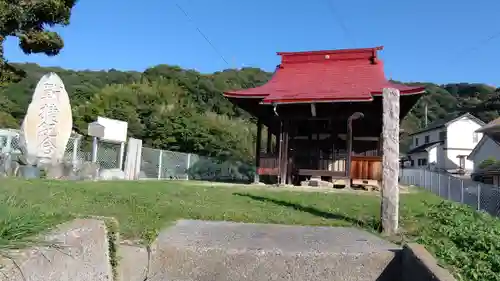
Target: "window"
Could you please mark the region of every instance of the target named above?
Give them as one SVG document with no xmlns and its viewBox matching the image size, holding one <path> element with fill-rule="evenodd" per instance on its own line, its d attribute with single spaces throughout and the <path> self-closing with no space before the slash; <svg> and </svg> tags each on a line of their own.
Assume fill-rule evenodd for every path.
<svg viewBox="0 0 500 281">
<path fill-rule="evenodd" d="M 417 138 L 415 138 L 415 146 L 418 146 L 419 144 L 419 139 Z"/>
<path fill-rule="evenodd" d="M 426 144 L 430 142 L 430 136 L 428 135 L 426 136 L 425 137 L 425 142 Z"/>
<path fill-rule="evenodd" d="M 415 165 L 414 160 L 410 160 L 410 166 L 413 167 L 414 167 L 414 163 Z"/>
<path fill-rule="evenodd" d="M 426 166 L 427 164 L 427 159 L 423 158 L 424 159 L 418 159 L 418 166 Z"/>
<path fill-rule="evenodd" d="M 439 132 L 439 140 L 442 141 L 446 141 L 446 135 L 447 137 L 446 131 L 443 131 Z"/>
<path fill-rule="evenodd" d="M 475 132 L 473 134 L 473 143 L 478 143 L 479 139 L 479 134 Z"/>
</svg>

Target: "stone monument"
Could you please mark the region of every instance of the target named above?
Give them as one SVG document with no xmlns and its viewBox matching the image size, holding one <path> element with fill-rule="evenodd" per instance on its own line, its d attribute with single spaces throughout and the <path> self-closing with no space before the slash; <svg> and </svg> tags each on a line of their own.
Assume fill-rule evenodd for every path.
<svg viewBox="0 0 500 281">
<path fill-rule="evenodd" d="M 43 76 L 38 83 L 35 90 L 30 104 L 22 124 L 20 137 L 21 145 L 27 164 L 33 166 L 41 163 L 55 165 L 62 162 L 66 147 L 72 131 L 72 113 L 68 94 L 60 77 L 54 73 L 50 73 Z"/>
<path fill-rule="evenodd" d="M 381 193 L 381 217 L 383 233 L 389 236 L 396 234 L 398 232 L 399 222 L 399 185 L 398 181 L 399 171 L 399 143 L 400 93 L 398 89 L 384 88 L 383 91 L 383 160 L 382 165 L 383 169 L 383 173 Z"/>
</svg>

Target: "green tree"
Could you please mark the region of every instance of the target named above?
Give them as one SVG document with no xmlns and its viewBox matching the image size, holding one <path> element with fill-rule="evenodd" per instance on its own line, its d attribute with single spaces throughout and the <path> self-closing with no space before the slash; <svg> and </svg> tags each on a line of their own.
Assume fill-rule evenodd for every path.
<svg viewBox="0 0 500 281">
<path fill-rule="evenodd" d="M 58 54 L 64 45 L 62 38 L 55 32 L 47 30 L 47 27 L 52 27 L 56 25 L 68 25 L 71 15 L 71 11 L 77 0 L 39 0 L 35 1 L 25 0 L 0 0 L 0 86 L 4 86 L 14 81 L 19 81 L 23 73 L 8 63 L 5 59 L 3 45 L 7 37 L 14 36 L 19 39 L 19 45 L 25 54 L 38 53 L 43 53 L 49 56 L 53 56 Z"/>
</svg>

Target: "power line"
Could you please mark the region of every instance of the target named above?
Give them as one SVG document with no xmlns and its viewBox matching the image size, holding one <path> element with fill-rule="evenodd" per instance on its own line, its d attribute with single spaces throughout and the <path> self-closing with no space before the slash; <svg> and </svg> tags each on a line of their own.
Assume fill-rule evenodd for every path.
<svg viewBox="0 0 500 281">
<path fill-rule="evenodd" d="M 493 34 L 488 37 L 480 42 L 478 45 L 467 48 L 457 54 L 451 61 L 452 62 L 458 61 L 459 59 L 468 53 L 476 51 L 488 44 L 490 42 L 500 37 L 500 31 L 498 32 Z"/>
<path fill-rule="evenodd" d="M 202 31 L 196 24 L 187 12 L 177 3 L 175 3 L 175 4 L 180 11 L 185 15 L 189 22 L 191 22 L 195 27 L 198 32 L 212 48 L 228 66 L 230 66 L 229 62 L 228 62 L 222 54 L 217 48 Z"/>
<path fill-rule="evenodd" d="M 356 43 L 354 39 L 351 35 L 351 33 L 350 33 L 342 19 L 337 12 L 336 8 L 335 8 L 333 0 L 326 0 L 327 2 L 327 4 L 334 18 L 339 26 L 342 30 L 346 38 L 350 41 L 354 48 L 356 45 Z"/>
</svg>

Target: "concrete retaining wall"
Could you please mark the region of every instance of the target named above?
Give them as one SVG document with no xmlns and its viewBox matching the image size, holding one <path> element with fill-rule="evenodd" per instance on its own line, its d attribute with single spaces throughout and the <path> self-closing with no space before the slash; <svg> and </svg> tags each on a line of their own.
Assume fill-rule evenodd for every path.
<svg viewBox="0 0 500 281">
<path fill-rule="evenodd" d="M 11 258 L 5 258 L 0 261 L 0 280 L 5 281 L 83 281 L 108 281 L 113 280 L 113 272 L 110 260 L 108 234 L 106 225 L 102 220 L 90 219 L 77 219 L 59 227 L 54 231 L 44 237 L 46 242 L 41 246 L 7 253 Z"/>
<path fill-rule="evenodd" d="M 421 245 L 412 243 L 404 246 L 400 256 L 401 257 L 402 277 L 402 281 L 456 281 L 456 279 L 445 269 L 439 266 L 436 259 Z"/>
<path fill-rule="evenodd" d="M 43 238 L 51 244 L 7 253 L 12 259 L 0 259 L 0 281 L 122 281 L 157 280 L 168 280 L 174 277 L 187 280 L 251 280 L 292 280 L 407 281 L 456 281 L 448 271 L 438 265 L 436 259 L 420 244 L 407 244 L 402 249 L 377 237 L 356 229 L 348 228 L 307 227 L 195 221 L 178 221 L 175 226 L 163 230 L 152 248 L 120 244 L 116 225 L 111 226 L 107 218 L 87 219 L 78 219 L 60 226 Z"/>
</svg>

